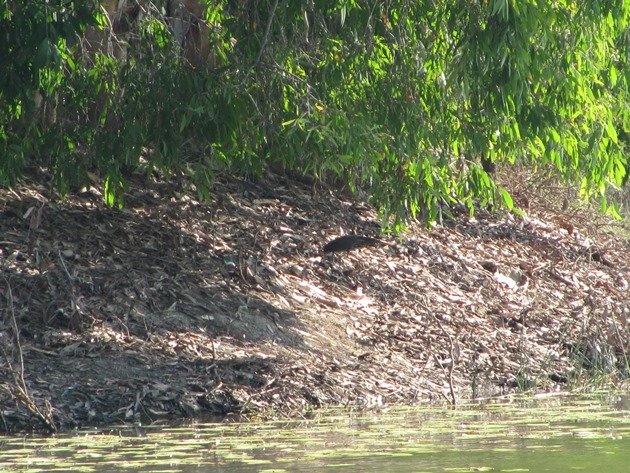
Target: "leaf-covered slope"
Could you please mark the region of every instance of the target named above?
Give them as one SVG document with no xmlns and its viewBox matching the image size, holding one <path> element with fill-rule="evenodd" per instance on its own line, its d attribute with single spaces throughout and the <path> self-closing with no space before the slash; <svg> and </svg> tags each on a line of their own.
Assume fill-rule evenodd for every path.
<svg viewBox="0 0 630 473">
<path fill-rule="evenodd" d="M 32 183 L 1 192 L 1 335 L 0 382 L 4 427 L 9 430 L 37 424 L 40 416 L 51 428 L 245 412 L 271 407 L 287 415 L 311 406 L 352 403 L 372 405 L 446 399 L 450 402 L 530 388 L 541 391 L 572 388 L 595 373 L 616 384 L 627 371 L 630 298 L 630 243 L 599 231 L 589 213 L 554 210 L 540 194 L 529 195 L 526 176 L 512 182 L 517 203 L 530 206 L 527 218 L 479 212 L 474 220 L 462 214 L 430 230 L 412 225 L 403 240 L 380 236 L 375 212 L 367 206 L 269 175 L 266 183 L 219 182 L 210 207 L 194 200 L 178 185 L 139 180 L 132 185 L 125 210 L 107 209 L 95 188 L 62 202 L 51 202 L 44 189 Z M 332 256 L 321 252 L 325 242 L 348 232 L 382 239 L 382 244 Z"/>
</svg>

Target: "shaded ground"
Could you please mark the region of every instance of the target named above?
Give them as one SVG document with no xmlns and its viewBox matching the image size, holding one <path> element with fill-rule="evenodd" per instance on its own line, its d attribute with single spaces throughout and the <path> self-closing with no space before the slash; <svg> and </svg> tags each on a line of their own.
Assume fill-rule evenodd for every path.
<svg viewBox="0 0 630 473">
<path fill-rule="evenodd" d="M 137 421 L 143 422 L 248 413 L 271 407 L 277 415 L 294 415 L 314 406 L 346 403 L 372 405 L 442 399 L 452 401 L 529 389 L 548 391 L 578 387 L 585 376 L 604 375 L 608 383 L 619 383 L 628 370 L 630 299 L 630 240 L 603 232 L 611 227 L 603 217 L 564 208 L 556 195 L 547 196 L 537 180 L 509 178 L 516 203 L 529 211 L 527 216 L 477 214 L 475 220 L 460 214 L 431 230 L 413 226 L 403 241 L 383 236 L 382 245 L 332 257 L 323 255 L 320 248 L 332 237 L 349 232 L 378 237 L 379 223 L 373 210 L 362 204 L 270 175 L 266 183 L 228 181 L 217 185 L 212 206 L 198 203 L 177 183 L 161 183 L 139 178 L 130 187 L 124 210 L 106 209 L 96 188 L 82 192 L 64 202 L 52 201 L 46 190 L 33 183 L 0 192 L 0 430 L 59 428 Z"/>
</svg>

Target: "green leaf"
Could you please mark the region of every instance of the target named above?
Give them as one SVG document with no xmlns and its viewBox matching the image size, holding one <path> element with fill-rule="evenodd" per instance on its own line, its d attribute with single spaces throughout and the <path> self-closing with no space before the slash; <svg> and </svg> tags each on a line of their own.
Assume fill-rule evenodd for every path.
<svg viewBox="0 0 630 473">
<path fill-rule="evenodd" d="M 53 56 L 52 45 L 49 38 L 44 38 L 40 43 L 37 49 L 35 57 L 35 64 L 40 67 L 44 67 L 48 66 Z"/>
<path fill-rule="evenodd" d="M 618 76 L 616 68 L 612 65 L 609 71 L 609 78 L 611 86 L 614 87 L 616 86 L 618 78 Z"/>
<path fill-rule="evenodd" d="M 615 127 L 614 123 L 612 121 L 608 121 L 606 125 L 606 132 L 609 138 L 616 144 L 618 143 L 618 138 Z"/>
<path fill-rule="evenodd" d="M 513 200 L 511 196 L 507 190 L 502 187 L 499 187 L 499 192 L 503 201 L 506 206 L 510 211 L 514 209 L 514 205 Z"/>
<path fill-rule="evenodd" d="M 110 207 L 114 206 L 116 200 L 115 195 L 115 191 L 112 185 L 112 178 L 108 175 L 105 180 L 104 187 L 104 197 L 106 204 Z"/>
</svg>

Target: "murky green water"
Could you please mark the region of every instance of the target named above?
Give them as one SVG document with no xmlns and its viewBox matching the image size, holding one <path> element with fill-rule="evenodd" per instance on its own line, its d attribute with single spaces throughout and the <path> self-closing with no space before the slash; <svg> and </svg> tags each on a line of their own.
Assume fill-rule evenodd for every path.
<svg viewBox="0 0 630 473">
<path fill-rule="evenodd" d="M 0 437 L 0 471 L 217 471 L 226 472 L 305 471 L 463 472 L 476 471 L 518 472 L 630 472 L 630 399 L 624 396 L 600 395 L 599 396 L 519 400 L 459 407 L 455 411 L 447 408 L 394 409 L 378 413 L 352 413 L 347 411 L 317 412 L 314 419 L 285 422 L 214 424 L 196 424 L 175 428 L 147 428 L 102 432 L 86 431 L 52 437 Z"/>
</svg>

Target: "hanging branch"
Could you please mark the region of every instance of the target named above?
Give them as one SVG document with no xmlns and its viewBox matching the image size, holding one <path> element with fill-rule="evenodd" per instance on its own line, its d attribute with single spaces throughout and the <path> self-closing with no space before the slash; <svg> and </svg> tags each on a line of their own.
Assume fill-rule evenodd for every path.
<svg viewBox="0 0 630 473">
<path fill-rule="evenodd" d="M 277 6 L 279 0 L 275 0 L 267 23 L 264 37 L 257 57 L 252 67 L 252 69 L 256 67 L 259 63 L 262 57 L 264 50 L 266 47 L 269 40 L 270 33 L 271 31 L 271 27 Z"/>
</svg>

